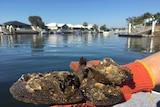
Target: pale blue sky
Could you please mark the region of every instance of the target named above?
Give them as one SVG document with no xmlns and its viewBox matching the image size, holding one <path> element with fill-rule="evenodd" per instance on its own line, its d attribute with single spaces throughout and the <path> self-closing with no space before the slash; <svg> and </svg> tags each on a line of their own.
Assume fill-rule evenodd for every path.
<svg viewBox="0 0 160 107">
<path fill-rule="evenodd" d="M 29 20 L 28 22 L 28 17 L 33 15 L 40 16 L 44 22 L 45 24 L 53 22 L 60 23 L 83 24 L 83 22 L 87 22 L 89 24 L 94 24 L 101 25 L 106 24 L 107 28 L 114 27 L 126 27 L 126 18 L 134 16 L 139 16 L 147 12 L 154 14 L 158 12 L 160 12 L 160 1 L 158 0 L 0 0 L 0 22 L 3 23 L 8 21 L 12 21 L 16 20 L 22 22 L 30 24 Z"/>
</svg>

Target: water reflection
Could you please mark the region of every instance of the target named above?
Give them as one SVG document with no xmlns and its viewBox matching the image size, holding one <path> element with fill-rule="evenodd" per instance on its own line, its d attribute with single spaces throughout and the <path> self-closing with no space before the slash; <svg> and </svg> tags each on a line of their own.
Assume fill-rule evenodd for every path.
<svg viewBox="0 0 160 107">
<path fill-rule="evenodd" d="M 32 51 L 32 55 L 36 55 L 37 56 L 37 54 L 33 54 L 38 52 L 39 54 L 38 55 L 43 55 L 43 53 L 44 49 L 43 49 L 45 45 L 45 40 L 43 36 L 32 35 L 34 36 L 32 36 L 31 47 Z"/>
<path fill-rule="evenodd" d="M 23 46 L 21 44 L 30 44 L 32 48 L 44 48 L 44 45 L 45 43 L 51 45 L 59 45 L 59 43 L 68 44 L 70 44 L 74 42 L 80 42 L 80 41 L 86 44 L 91 43 L 89 42 L 94 41 L 100 39 L 99 36 L 103 36 L 101 35 L 87 35 L 89 34 L 79 35 L 68 34 L 62 35 L 55 34 L 47 35 L 38 35 L 25 34 L 21 35 L 0 35 L 0 47 L 6 47 L 10 48 L 8 47 L 14 48 Z M 28 45 L 24 45 L 26 46 Z M 18 45 L 20 46 L 17 46 Z"/>
<path fill-rule="evenodd" d="M 127 40 L 127 48 L 131 51 L 144 52 L 148 53 L 152 53 L 156 52 L 160 50 L 160 44 L 159 39 L 160 41 L 160 36 L 156 36 L 154 37 L 150 37 L 136 38 L 128 37 Z"/>
<path fill-rule="evenodd" d="M 42 53 L 47 49 L 50 47 L 74 47 L 89 46 L 97 43 L 101 43 L 106 42 L 106 41 L 108 38 L 114 36 L 112 35 L 108 36 L 101 34 L 92 34 L 76 35 L 70 34 L 60 35 L 56 34 L 46 35 L 28 35 L 24 34 L 26 35 L 0 35 L 0 47 L 13 48 L 19 48 L 17 47 L 24 48 L 31 48 L 31 51 L 33 54 L 37 52 L 40 53 L 40 52 Z M 156 52 L 160 50 L 160 44 L 159 39 L 160 41 L 160 36 L 156 36 L 154 37 L 150 37 L 136 38 L 128 37 L 127 40 L 126 44 L 127 44 L 126 48 L 130 51 L 143 52 L 152 53 Z M 117 36 L 117 38 L 121 40 L 125 40 Z M 113 42 L 114 44 L 114 41 Z"/>
<path fill-rule="evenodd" d="M 61 55 L 65 53 L 68 53 L 74 51 L 77 47 L 84 48 L 82 47 L 93 46 L 99 44 L 103 44 L 103 42 L 106 42 L 109 37 L 110 36 L 104 36 L 101 34 L 85 34 L 81 35 L 67 34 L 62 35 L 58 34 L 42 35 L 28 34 L 24 34 L 20 35 L 0 35 L 0 47 L 3 48 L 7 48 L 12 51 L 12 52 L 21 54 L 25 54 L 33 56 L 53 55 Z M 14 48 L 14 50 L 11 50 L 11 48 Z M 71 49 L 72 48 L 73 48 L 75 49 Z M 2 51 L 4 51 L 3 49 Z M 62 52 L 63 50 L 63 53 Z"/>
<path fill-rule="evenodd" d="M 33 35 L 32 40 L 32 41 L 31 45 L 32 43 L 31 47 L 34 48 L 41 48 L 39 49 L 44 48 L 44 44 L 45 40 L 43 36 L 41 36 Z"/>
<path fill-rule="evenodd" d="M 48 38 L 48 45 L 52 47 L 74 47 L 74 46 L 78 47 L 84 45 L 88 45 L 95 42 L 96 41 L 101 40 L 99 39 L 103 39 L 102 36 L 103 35 L 89 35 L 91 34 L 87 35 L 89 34 L 80 35 L 68 34 L 62 35 L 58 35 L 52 34 L 54 35 L 49 35 Z"/>
</svg>

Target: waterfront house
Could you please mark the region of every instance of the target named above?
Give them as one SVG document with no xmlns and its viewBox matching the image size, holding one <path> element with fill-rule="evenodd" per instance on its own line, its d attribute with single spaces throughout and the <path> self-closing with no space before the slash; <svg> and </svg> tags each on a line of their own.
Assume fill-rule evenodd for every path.
<svg viewBox="0 0 160 107">
<path fill-rule="evenodd" d="M 33 33 L 38 33 L 38 31 L 32 29 L 32 26 L 28 24 L 17 21 L 8 21 L 10 22 L 5 22 L 4 24 L 6 31 L 7 29 L 9 33 L 14 34 L 20 34 Z"/>
<path fill-rule="evenodd" d="M 67 34 L 71 34 L 75 33 L 75 30 L 73 30 L 73 25 L 71 24 L 64 24 L 61 28 L 62 33 Z"/>
<path fill-rule="evenodd" d="M 20 29 L 24 28 L 22 29 L 31 29 L 31 25 L 27 24 L 17 21 L 8 21 L 10 22 L 6 22 L 3 24 L 7 27 L 5 28 L 9 28 L 10 27 L 11 28 Z"/>
<path fill-rule="evenodd" d="M 87 33 L 92 30 L 93 30 L 93 24 L 89 24 L 88 26 L 84 26 L 79 24 L 72 25 L 74 24 L 70 24 L 66 23 L 68 24 L 62 23 L 53 23 L 55 22 L 46 24 L 47 28 L 52 32 L 57 33 L 57 32 L 60 33 L 58 32 L 63 33 L 74 33 L 78 31 L 80 31 L 82 33 Z"/>
<path fill-rule="evenodd" d="M 61 29 L 63 25 L 66 25 L 64 23 L 60 23 L 58 24 L 57 25 L 57 29 Z"/>
<path fill-rule="evenodd" d="M 53 30 L 57 30 L 58 28 L 57 23 L 49 23 L 45 25 L 49 28 L 47 29 Z"/>
</svg>

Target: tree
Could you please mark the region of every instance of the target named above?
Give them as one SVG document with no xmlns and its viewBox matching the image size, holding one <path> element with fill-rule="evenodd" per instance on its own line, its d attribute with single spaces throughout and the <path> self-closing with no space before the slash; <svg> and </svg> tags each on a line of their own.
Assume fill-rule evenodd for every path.
<svg viewBox="0 0 160 107">
<path fill-rule="evenodd" d="M 83 24 L 84 27 L 87 27 L 88 25 L 87 21 L 86 23 L 85 21 Z"/>
<path fill-rule="evenodd" d="M 136 17 L 134 16 L 132 17 L 126 18 L 127 23 L 131 23 L 133 26 L 135 23 Z"/>
<path fill-rule="evenodd" d="M 91 27 L 95 30 L 98 30 L 98 25 L 95 24 Z"/>
<path fill-rule="evenodd" d="M 45 28 L 43 27 L 45 26 L 43 21 L 42 20 L 40 16 L 29 16 L 29 18 L 28 18 L 30 22 L 33 26 L 37 26 L 41 28 Z"/>
<path fill-rule="evenodd" d="M 147 12 L 142 15 L 137 17 L 133 16 L 133 17 L 126 18 L 127 23 L 132 23 L 130 24 L 135 25 L 142 24 L 144 21 L 144 19 L 151 18 L 152 18 L 153 15 L 151 13 Z"/>
<path fill-rule="evenodd" d="M 147 12 L 143 14 L 143 19 L 152 18 L 153 15 L 151 13 Z"/>
<path fill-rule="evenodd" d="M 107 30 L 107 29 L 106 25 L 102 25 L 100 28 L 100 30 Z"/>
<path fill-rule="evenodd" d="M 127 17 L 129 18 L 126 18 L 127 23 L 131 23 L 132 22 L 132 18 L 131 17 Z"/>
<path fill-rule="evenodd" d="M 158 22 L 156 23 L 160 24 L 160 12 L 159 12 L 155 14 L 154 17 Z"/>
</svg>

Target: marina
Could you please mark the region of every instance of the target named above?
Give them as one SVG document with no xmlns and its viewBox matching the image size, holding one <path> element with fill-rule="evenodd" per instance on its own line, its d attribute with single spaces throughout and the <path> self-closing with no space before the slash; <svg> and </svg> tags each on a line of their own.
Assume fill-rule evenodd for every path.
<svg viewBox="0 0 160 107">
<path fill-rule="evenodd" d="M 88 25 L 87 27 L 82 25 L 64 24 L 66 23 L 60 24 L 54 23 L 50 23 L 45 25 L 45 28 L 41 28 L 36 26 L 30 25 L 22 22 L 16 21 L 8 21 L 10 22 L 6 22 L 2 24 L 0 24 L 0 33 L 4 34 L 5 35 L 25 34 L 78 34 L 78 35 L 82 34 L 93 33 L 93 34 L 98 33 L 103 33 L 107 35 L 110 32 L 108 31 L 100 30 L 99 28 L 95 29 L 91 28 L 94 26 L 92 25 Z"/>
</svg>

